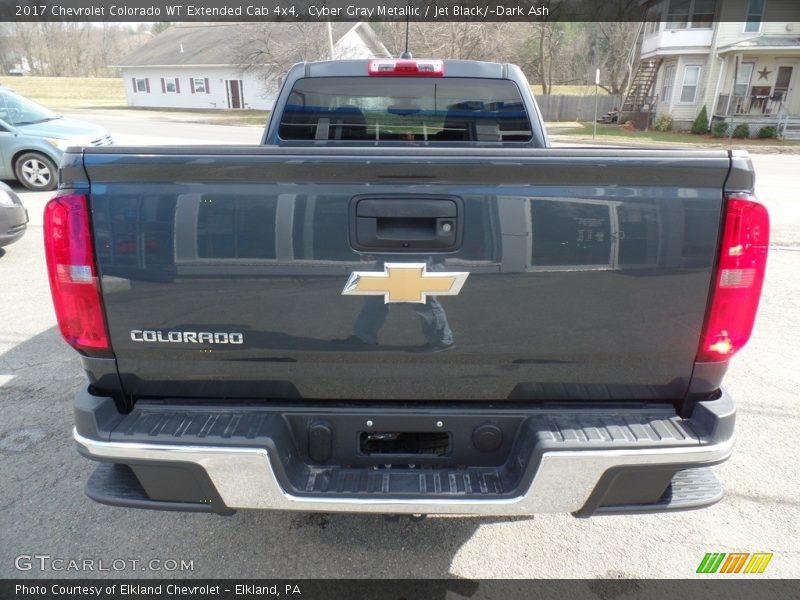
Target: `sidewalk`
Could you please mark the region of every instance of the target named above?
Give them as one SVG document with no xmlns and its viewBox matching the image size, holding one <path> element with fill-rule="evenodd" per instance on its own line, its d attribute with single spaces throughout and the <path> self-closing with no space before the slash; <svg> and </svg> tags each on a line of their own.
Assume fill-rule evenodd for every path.
<svg viewBox="0 0 800 600">
<path fill-rule="evenodd" d="M 191 123 L 215 125 L 240 126 L 263 126 L 266 122 L 270 111 L 244 110 L 184 109 L 146 108 L 138 107 L 120 107 L 118 108 L 79 108 L 64 110 L 64 114 L 69 114 L 81 119 L 88 120 L 99 117 L 122 120 L 138 119 L 156 121 L 167 121 L 179 123 Z"/>
<path fill-rule="evenodd" d="M 603 136 L 599 135 L 593 141 L 592 136 L 576 135 L 562 135 L 557 133 L 549 135 L 549 141 L 562 144 L 610 147 L 626 147 L 664 149 L 674 148 L 685 149 L 723 149 L 746 150 L 753 153 L 766 154 L 800 154 L 800 145 L 770 145 L 739 143 L 732 145 L 726 143 L 702 142 L 692 143 L 659 141 L 613 136 Z"/>
<path fill-rule="evenodd" d="M 684 140 L 657 140 L 647 138 L 648 133 L 631 131 L 629 135 L 604 135 L 599 125 L 597 137 L 593 139 L 591 133 L 591 123 L 568 122 L 546 122 L 545 126 L 548 132 L 551 142 L 572 146 L 588 146 L 651 148 L 746 150 L 753 153 L 766 154 L 800 154 L 800 144 L 775 140 L 735 140 L 731 141 L 727 138 L 715 139 L 702 136 L 693 136 L 683 135 Z M 587 130 L 587 133 L 566 133 L 572 130 Z M 697 138 L 686 142 L 686 137 Z M 655 133 L 657 137 L 666 134 Z M 601 127 L 608 128 L 608 124 Z"/>
</svg>

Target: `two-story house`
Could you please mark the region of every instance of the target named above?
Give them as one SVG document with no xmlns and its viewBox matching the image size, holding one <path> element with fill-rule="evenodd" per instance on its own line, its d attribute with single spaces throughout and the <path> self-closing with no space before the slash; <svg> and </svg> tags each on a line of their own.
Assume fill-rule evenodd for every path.
<svg viewBox="0 0 800 600">
<path fill-rule="evenodd" d="M 671 115 L 674 129 L 688 129 L 705 105 L 710 122 L 748 123 L 753 136 L 762 126 L 771 125 L 787 138 L 800 138 L 800 0 L 641 0 L 648 9 L 641 36 L 639 74 L 634 80 L 639 87 L 638 93 L 655 111 L 656 116 Z"/>
</svg>

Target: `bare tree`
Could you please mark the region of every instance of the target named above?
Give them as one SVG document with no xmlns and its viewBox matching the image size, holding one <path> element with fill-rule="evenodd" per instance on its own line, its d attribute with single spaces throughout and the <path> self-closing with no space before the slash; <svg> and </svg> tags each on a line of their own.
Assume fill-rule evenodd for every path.
<svg viewBox="0 0 800 600">
<path fill-rule="evenodd" d="M 243 70 L 256 73 L 265 85 L 283 76 L 294 63 L 305 61 L 319 60 L 328 56 L 328 35 L 325 23 L 299 23 L 244 23 L 238 31 L 238 39 L 233 41 L 235 61 L 242 65 Z"/>
<path fill-rule="evenodd" d="M 22 63 L 26 63 L 32 75 L 40 74 L 40 64 L 36 57 L 35 49 L 37 45 L 38 36 L 33 24 L 27 23 L 18 23 L 16 22 L 12 24 L 12 29 L 10 39 L 9 50 L 14 51 Z"/>
<path fill-rule="evenodd" d="M 565 32 L 565 27 L 564 23 L 542 21 L 533 24 L 531 34 L 525 46 L 526 51 L 521 57 L 521 65 L 535 83 L 540 85 L 542 95 L 550 95 L 554 84 L 565 83 L 571 79 L 567 68 L 570 61 L 566 58 L 569 39 Z"/>
<path fill-rule="evenodd" d="M 620 94 L 626 89 L 628 76 L 627 61 L 631 46 L 635 43 L 639 22 L 552 22 L 544 21 L 531 24 L 532 31 L 525 45 L 525 51 L 518 56 L 518 61 L 533 82 L 540 86 L 542 95 L 551 93 L 553 85 L 593 85 L 595 80 L 595 69 L 599 68 L 601 72 L 600 87 L 611 94 Z"/>
<path fill-rule="evenodd" d="M 55 76 L 113 76 L 117 71 L 110 65 L 151 37 L 147 33 L 125 24 L 104 24 L 56 22 L 10 23 L 7 29 L 6 44 L 1 50 L 8 56 L 14 56 L 14 62 L 26 63 L 32 75 Z M 8 58 L 0 58 L 1 63 Z"/>
<path fill-rule="evenodd" d="M 632 46 L 636 41 L 639 23 L 633 22 L 601 22 L 583 24 L 583 34 L 577 38 L 582 44 L 577 56 L 586 57 L 585 79 L 584 83 L 589 84 L 594 83 L 594 69 L 599 68 L 601 72 L 600 87 L 612 94 L 621 94 L 626 89 L 628 82 L 628 69 L 627 60 Z"/>
<path fill-rule="evenodd" d="M 172 22 L 156 22 L 151 26 L 150 31 L 153 35 L 157 35 L 161 33 L 172 26 Z"/>
<path fill-rule="evenodd" d="M 17 55 L 11 45 L 10 27 L 4 23 L 0 23 L 0 69 L 2 69 L 2 73 L 6 73 L 14 66 L 17 61 Z"/>
<path fill-rule="evenodd" d="M 425 22 L 423 23 L 411 23 L 409 29 L 409 48 L 415 57 L 474 60 L 505 61 L 514 57 L 518 49 L 520 32 L 527 26 L 520 23 L 448 22 Z M 373 24 L 373 28 L 393 55 L 398 56 L 405 48 L 405 40 L 406 24 L 402 22 Z"/>
</svg>

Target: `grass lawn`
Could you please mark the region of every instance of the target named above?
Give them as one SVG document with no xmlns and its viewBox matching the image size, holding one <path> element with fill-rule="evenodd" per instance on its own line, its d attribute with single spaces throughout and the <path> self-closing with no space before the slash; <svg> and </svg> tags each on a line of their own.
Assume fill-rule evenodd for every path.
<svg viewBox="0 0 800 600">
<path fill-rule="evenodd" d="M 119 109 L 120 113 L 128 112 L 147 112 L 154 118 L 160 118 L 164 120 L 222 125 L 249 126 L 264 126 L 271 111 L 259 110 L 230 110 L 208 109 L 140 107 L 121 106 L 123 107 L 110 107 L 114 109 Z"/>
<path fill-rule="evenodd" d="M 723 145 L 727 146 L 729 142 L 728 138 L 714 138 L 711 134 L 701 135 L 684 132 L 661 132 L 653 130 L 645 131 L 630 131 L 616 125 L 610 125 L 597 123 L 597 137 L 611 143 L 616 142 L 620 143 L 629 142 L 653 142 L 682 144 L 687 143 L 692 144 Z M 775 139 L 751 139 L 732 139 L 733 146 L 797 146 L 796 142 L 783 141 Z M 559 135 L 570 136 L 591 137 L 593 132 L 593 123 L 581 123 L 579 127 L 574 127 L 558 131 Z"/>
<path fill-rule="evenodd" d="M 58 112 L 66 112 L 79 109 L 117 109 L 121 111 L 146 111 L 154 113 L 163 113 L 164 118 L 192 122 L 227 125 L 244 125 L 263 126 L 266 122 L 269 111 L 247 110 L 215 110 L 211 109 L 153 108 L 129 107 L 126 102 L 123 79 L 119 78 L 28 77 L 0 77 L 0 85 L 8 87 L 22 95 Z"/>
<path fill-rule="evenodd" d="M 591 85 L 553 85 L 551 91 L 551 95 L 568 95 L 589 96 L 593 96 L 595 92 L 595 86 Z M 532 93 L 536 96 L 541 95 L 541 85 L 531 84 L 530 86 Z M 598 87 L 598 94 L 603 96 L 608 95 L 608 92 L 603 89 Z"/>
<path fill-rule="evenodd" d="M 20 94 L 56 111 L 61 111 L 79 108 L 103 108 L 126 107 L 126 102 L 122 79 L 116 78 L 83 78 L 61 77 L 0 77 L 0 84 L 13 89 Z"/>
</svg>

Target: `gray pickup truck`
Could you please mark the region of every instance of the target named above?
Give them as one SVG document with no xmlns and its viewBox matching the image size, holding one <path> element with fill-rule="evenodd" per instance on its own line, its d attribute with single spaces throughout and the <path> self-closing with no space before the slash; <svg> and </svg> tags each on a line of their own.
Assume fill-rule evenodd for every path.
<svg viewBox="0 0 800 600">
<path fill-rule="evenodd" d="M 62 335 L 80 354 L 89 382 L 75 397 L 75 438 L 80 454 L 100 463 L 87 482 L 87 494 L 96 501 L 119 506 L 228 514 L 237 509 L 438 514 L 523 515 L 567 511 L 581 517 L 700 508 L 720 500 L 723 490 L 709 468 L 729 458 L 734 442 L 734 401 L 720 386 L 731 357 L 746 343 L 752 329 L 765 271 L 769 226 L 767 211 L 753 199 L 754 174 L 747 154 L 725 151 L 551 148 L 527 81 L 514 65 L 461 61 L 383 59 L 298 64 L 286 75 L 260 147 L 93 147 L 69 149 L 61 164 L 58 195 L 45 208 L 45 240 L 52 292 Z"/>
</svg>

